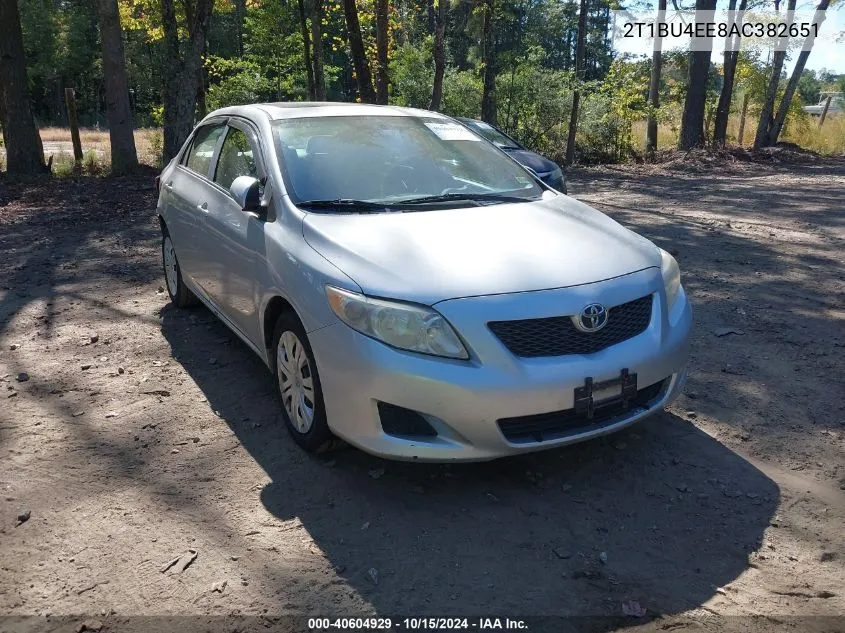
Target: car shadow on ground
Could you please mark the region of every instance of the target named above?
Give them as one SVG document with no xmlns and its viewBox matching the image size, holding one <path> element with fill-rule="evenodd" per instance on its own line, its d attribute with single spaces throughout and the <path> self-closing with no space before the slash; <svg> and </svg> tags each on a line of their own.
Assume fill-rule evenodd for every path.
<svg viewBox="0 0 845 633">
<path fill-rule="evenodd" d="M 607 630 L 643 621 L 622 618 L 622 602 L 635 600 L 651 614 L 676 614 L 700 606 L 752 566 L 747 555 L 759 548 L 780 499 L 776 484 L 741 457 L 684 420 L 663 412 L 618 434 L 579 445 L 485 463 L 442 465 L 386 462 L 349 447 L 319 458 L 305 455 L 287 435 L 271 376 L 259 359 L 204 308 L 184 313 L 168 305 L 161 313 L 162 330 L 178 360 L 207 397 L 209 403 L 272 480 L 254 499 L 280 520 L 298 519 L 342 580 L 359 593 L 382 615 L 481 615 L 504 616 L 570 615 L 601 618 L 574 624 L 576 630 Z M 208 365 L 209 350 L 218 348 L 223 338 L 229 346 L 225 364 Z M 567 630 L 559 621 L 553 630 Z"/>
</svg>

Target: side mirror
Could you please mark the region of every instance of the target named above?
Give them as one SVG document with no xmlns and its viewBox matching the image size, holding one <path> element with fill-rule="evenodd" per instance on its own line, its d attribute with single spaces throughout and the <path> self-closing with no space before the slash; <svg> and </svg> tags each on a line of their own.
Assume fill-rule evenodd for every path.
<svg viewBox="0 0 845 633">
<path fill-rule="evenodd" d="M 250 212 L 261 213 L 261 194 L 260 190 L 261 186 L 259 180 L 249 176 L 239 176 L 232 183 L 230 190 L 236 201 L 245 212 Z"/>
</svg>

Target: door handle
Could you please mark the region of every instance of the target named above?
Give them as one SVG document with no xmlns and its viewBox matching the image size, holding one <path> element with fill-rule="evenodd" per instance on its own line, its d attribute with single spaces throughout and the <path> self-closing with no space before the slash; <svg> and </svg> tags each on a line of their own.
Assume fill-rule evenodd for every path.
<svg viewBox="0 0 845 633">
<path fill-rule="evenodd" d="M 172 189 L 173 185 L 173 183 L 174 182 L 170 181 L 166 183 L 165 186 L 168 189 Z"/>
<path fill-rule="evenodd" d="M 208 204 L 207 202 L 203 202 L 199 204 L 198 203 L 197 208 L 204 212 L 208 212 Z"/>
</svg>

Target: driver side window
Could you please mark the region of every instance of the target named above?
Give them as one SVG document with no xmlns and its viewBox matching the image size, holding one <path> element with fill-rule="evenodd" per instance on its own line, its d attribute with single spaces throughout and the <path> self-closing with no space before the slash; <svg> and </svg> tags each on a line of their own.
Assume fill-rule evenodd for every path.
<svg viewBox="0 0 845 633">
<path fill-rule="evenodd" d="M 230 127 L 221 149 L 214 177 L 214 181 L 222 187 L 228 190 L 236 178 L 240 176 L 250 176 L 254 178 L 259 178 L 253 149 L 246 134 L 239 129 Z"/>
<path fill-rule="evenodd" d="M 208 125 L 198 130 L 190 147 L 185 156 L 185 166 L 189 169 L 205 177 L 208 177 L 209 169 L 216 145 L 220 135 L 226 128 L 222 125 L 219 124 L 215 125 Z"/>
</svg>

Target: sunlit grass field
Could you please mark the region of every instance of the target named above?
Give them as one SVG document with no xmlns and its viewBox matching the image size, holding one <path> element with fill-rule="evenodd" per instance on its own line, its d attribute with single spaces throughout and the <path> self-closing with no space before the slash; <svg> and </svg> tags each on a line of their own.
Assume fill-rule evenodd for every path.
<svg viewBox="0 0 845 633">
<path fill-rule="evenodd" d="M 83 152 L 83 169 L 88 172 L 98 172 L 107 171 L 110 163 L 110 143 L 108 130 L 102 130 L 91 128 L 80 128 L 80 140 Z M 70 144 L 72 140 L 69 128 L 48 127 L 39 129 L 46 159 L 53 155 L 53 172 L 61 175 L 67 171 L 73 171 L 73 156 Z M 162 132 L 160 128 L 143 128 L 134 131 L 135 141 L 139 162 L 152 166 L 159 166 L 162 146 Z M 58 149 L 50 144 L 62 143 Z"/>
<path fill-rule="evenodd" d="M 819 119 L 810 117 L 805 120 L 798 121 L 787 127 L 781 136 L 780 141 L 793 143 L 805 149 L 826 155 L 845 155 L 845 114 L 834 114 L 827 117 L 823 127 L 819 128 Z M 663 123 L 658 126 L 658 149 L 670 150 L 677 146 L 680 124 Z M 747 116 L 742 141 L 742 147 L 750 148 L 753 144 L 757 123 L 756 117 Z M 727 134 L 729 145 L 739 145 L 738 135 L 740 120 L 739 114 L 729 118 Z M 634 147 L 640 150 L 645 146 L 646 122 L 641 121 L 634 124 L 633 129 Z"/>
</svg>

